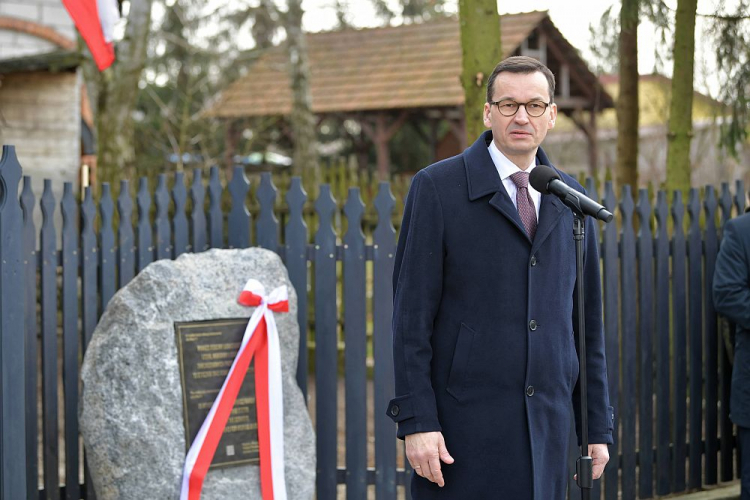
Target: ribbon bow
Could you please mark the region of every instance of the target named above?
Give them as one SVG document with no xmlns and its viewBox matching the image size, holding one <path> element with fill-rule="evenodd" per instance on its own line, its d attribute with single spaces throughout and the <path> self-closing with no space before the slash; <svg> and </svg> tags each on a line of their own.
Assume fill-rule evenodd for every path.
<svg viewBox="0 0 750 500">
<path fill-rule="evenodd" d="M 283 402 L 280 342 L 276 324 L 272 312 L 288 312 L 289 308 L 287 286 L 281 286 L 275 289 L 266 297 L 264 285 L 254 279 L 249 279 L 238 298 L 239 304 L 256 308 L 249 320 L 240 347 L 220 391 L 189 450 L 185 461 L 180 500 L 199 500 L 204 479 L 219 443 L 252 358 L 256 355 L 255 381 L 262 496 L 263 500 L 286 500 L 284 469 Z"/>
<path fill-rule="evenodd" d="M 250 279 L 246 284 L 238 299 L 238 303 L 245 306 L 254 307 L 265 304 L 271 311 L 278 312 L 288 312 L 289 308 L 288 299 L 288 294 L 286 286 L 282 286 L 275 288 L 267 298 L 265 296 L 265 287 L 258 281 L 254 279 Z"/>
</svg>

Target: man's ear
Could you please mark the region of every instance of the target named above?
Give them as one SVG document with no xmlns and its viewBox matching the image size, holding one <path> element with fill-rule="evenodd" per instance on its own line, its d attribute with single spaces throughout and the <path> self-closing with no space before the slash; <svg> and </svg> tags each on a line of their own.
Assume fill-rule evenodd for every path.
<svg viewBox="0 0 750 500">
<path fill-rule="evenodd" d="M 491 107 L 489 103 L 485 103 L 484 105 L 483 114 L 483 120 L 485 127 L 490 128 L 492 124 L 490 119 L 489 114 L 491 110 Z"/>
<path fill-rule="evenodd" d="M 550 106 L 550 115 L 548 123 L 548 129 L 550 129 L 554 128 L 556 122 L 557 112 L 557 107 L 556 103 L 551 103 Z"/>
</svg>

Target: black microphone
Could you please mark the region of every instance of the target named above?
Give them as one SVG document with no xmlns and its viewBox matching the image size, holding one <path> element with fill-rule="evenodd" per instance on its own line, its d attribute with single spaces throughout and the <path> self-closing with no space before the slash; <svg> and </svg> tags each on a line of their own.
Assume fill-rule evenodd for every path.
<svg viewBox="0 0 750 500">
<path fill-rule="evenodd" d="M 543 194 L 553 194 L 560 198 L 564 203 L 572 209 L 586 215 L 592 216 L 605 222 L 610 222 L 613 218 L 613 214 L 607 210 L 601 205 L 561 181 L 558 173 L 551 167 L 544 165 L 537 165 L 531 172 L 529 176 L 529 182 L 533 188 Z"/>
</svg>

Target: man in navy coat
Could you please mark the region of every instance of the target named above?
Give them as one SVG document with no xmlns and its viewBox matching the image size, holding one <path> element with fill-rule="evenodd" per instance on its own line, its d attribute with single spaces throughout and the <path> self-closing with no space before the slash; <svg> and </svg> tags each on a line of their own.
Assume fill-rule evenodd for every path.
<svg viewBox="0 0 750 500">
<path fill-rule="evenodd" d="M 713 294 L 715 310 L 729 319 L 736 327 L 734 359 L 730 399 L 730 418 L 737 425 L 742 459 L 741 482 L 741 500 L 750 500 L 750 214 L 746 214 L 730 220 L 726 223 L 720 250 L 715 267 L 713 286 Z"/>
<path fill-rule="evenodd" d="M 552 165 L 539 145 L 555 123 L 554 76 L 544 65 L 529 57 L 512 57 L 498 64 L 488 81 L 483 123 L 490 129 L 462 154 L 431 165 L 415 175 L 407 198 L 395 262 L 393 333 L 396 395 L 386 411 L 398 425 L 398 437 L 405 438 L 407 459 L 414 469 L 411 486 L 413 499 L 507 499 L 564 500 L 568 478 L 566 473 L 571 401 L 578 411 L 578 379 L 575 251 L 572 212 L 552 195 L 542 195 L 527 184 L 528 173 L 538 164 Z M 599 478 L 609 457 L 606 443 L 611 443 L 614 417 L 608 400 L 596 224 L 588 217 L 585 226 L 586 237 L 584 270 L 588 367 L 589 454 L 593 457 L 595 478 Z M 561 171 L 562 181 L 582 192 L 582 186 Z"/>
</svg>

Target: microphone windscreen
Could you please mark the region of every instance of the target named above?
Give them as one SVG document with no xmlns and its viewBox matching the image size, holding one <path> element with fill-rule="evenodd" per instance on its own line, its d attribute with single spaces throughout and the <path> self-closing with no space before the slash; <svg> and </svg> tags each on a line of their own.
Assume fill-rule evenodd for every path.
<svg viewBox="0 0 750 500">
<path fill-rule="evenodd" d="M 548 186 L 551 181 L 555 179 L 560 180 L 560 176 L 555 170 L 548 166 L 544 165 L 537 165 L 532 170 L 529 176 L 529 182 L 534 189 L 543 194 L 549 194 Z"/>
</svg>

